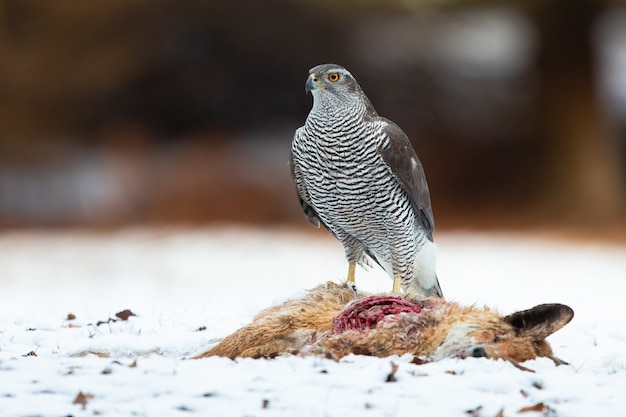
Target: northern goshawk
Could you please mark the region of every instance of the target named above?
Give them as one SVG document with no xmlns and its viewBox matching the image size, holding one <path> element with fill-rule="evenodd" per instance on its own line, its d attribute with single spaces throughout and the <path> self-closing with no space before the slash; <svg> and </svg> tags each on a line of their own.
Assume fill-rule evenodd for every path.
<svg viewBox="0 0 626 417">
<path fill-rule="evenodd" d="M 356 264 L 367 263 L 368 256 L 380 265 L 393 280 L 393 292 L 405 291 L 424 296 L 443 296 L 435 270 L 435 247 L 433 241 L 434 222 L 429 192 L 422 165 L 404 132 L 394 122 L 379 116 L 351 73 L 339 65 L 323 64 L 311 69 L 304 89 L 313 94 L 313 106 L 304 125 L 297 130 L 293 139 L 290 168 L 301 206 L 309 222 L 317 227 L 324 225 L 343 245 L 349 265 L 347 281 L 354 282 Z"/>
</svg>

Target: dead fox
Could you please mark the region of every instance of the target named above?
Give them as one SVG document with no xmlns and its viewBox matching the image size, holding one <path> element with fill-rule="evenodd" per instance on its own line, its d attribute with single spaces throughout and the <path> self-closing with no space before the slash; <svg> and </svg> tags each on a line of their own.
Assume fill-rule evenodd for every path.
<svg viewBox="0 0 626 417">
<path fill-rule="evenodd" d="M 421 360 L 429 361 L 452 357 L 483 357 L 508 360 L 523 369 L 518 363 L 538 357 L 549 357 L 557 364 L 565 363 L 554 356 L 546 337 L 563 327 L 572 319 L 574 312 L 570 307 L 560 304 L 545 304 L 504 316 L 486 307 L 466 306 L 434 297 L 414 301 L 410 296 L 386 295 L 369 296 L 355 292 L 351 287 L 343 286 L 319 286 L 311 290 L 304 296 L 261 311 L 252 322 L 223 339 L 220 343 L 196 357 L 221 356 L 232 358 L 241 357 L 273 357 L 286 354 L 309 353 L 321 354 L 337 360 L 350 353 L 382 357 L 392 355 L 410 354 Z"/>
</svg>

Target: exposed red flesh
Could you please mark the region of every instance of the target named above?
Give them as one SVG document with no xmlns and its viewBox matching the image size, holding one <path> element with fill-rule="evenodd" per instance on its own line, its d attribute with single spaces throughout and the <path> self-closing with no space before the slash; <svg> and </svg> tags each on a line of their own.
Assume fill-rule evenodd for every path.
<svg viewBox="0 0 626 417">
<path fill-rule="evenodd" d="M 365 330 L 375 328 L 377 324 L 387 316 L 402 313 L 420 313 L 422 309 L 420 305 L 414 303 L 397 296 L 372 296 L 357 301 L 352 304 L 333 319 L 333 323 L 332 334 L 339 334 L 349 330 Z"/>
</svg>

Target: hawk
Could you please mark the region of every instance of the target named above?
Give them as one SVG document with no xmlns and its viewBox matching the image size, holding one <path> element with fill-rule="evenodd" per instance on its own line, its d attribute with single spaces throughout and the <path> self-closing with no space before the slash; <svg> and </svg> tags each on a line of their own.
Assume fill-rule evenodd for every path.
<svg viewBox="0 0 626 417">
<path fill-rule="evenodd" d="M 289 164 L 300 204 L 309 222 L 316 227 L 325 226 L 342 244 L 349 264 L 347 281 L 354 284 L 356 264 L 368 264 L 368 256 L 380 265 L 393 280 L 392 293 L 403 291 L 418 295 L 443 297 L 435 269 L 435 246 L 433 242 L 434 223 L 429 191 L 422 165 L 404 132 L 392 121 L 379 116 L 356 80 L 348 70 L 336 64 L 322 64 L 311 69 L 305 85 L 306 91 L 312 93 L 313 105 L 304 125 L 295 131 Z"/>
</svg>

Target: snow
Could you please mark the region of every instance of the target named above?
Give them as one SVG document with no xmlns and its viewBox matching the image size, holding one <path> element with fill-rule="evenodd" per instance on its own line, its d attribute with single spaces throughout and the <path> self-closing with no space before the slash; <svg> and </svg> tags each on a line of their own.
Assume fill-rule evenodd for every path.
<svg viewBox="0 0 626 417">
<path fill-rule="evenodd" d="M 187 359 L 249 321 L 255 313 L 327 280 L 339 281 L 348 270 L 340 245 L 321 231 L 307 234 L 294 231 L 214 227 L 191 230 L 132 229 L 109 233 L 65 232 L 16 232 L 0 235 L 0 416 L 157 416 L 161 415 L 254 416 L 479 416 L 516 415 L 520 409 L 542 403 L 541 411 L 520 414 L 568 416 L 621 415 L 626 407 L 626 334 L 622 301 L 626 288 L 626 246 L 557 240 L 535 235 L 460 233 L 437 233 L 438 273 L 445 297 L 465 303 L 487 304 L 507 313 L 549 301 L 571 305 L 576 314 L 572 322 L 549 338 L 556 355 L 571 365 L 557 367 L 547 358 L 523 363 L 537 372 L 523 372 L 507 362 L 482 359 L 449 359 L 422 365 L 411 364 L 409 357 L 378 358 L 350 356 L 338 363 L 318 357 L 284 357 L 268 360 L 211 358 L 196 360 Z M 367 291 L 390 290 L 392 281 L 378 268 L 357 271 L 357 285 Z M 137 314 L 124 321 L 114 315 L 126 308 Z M 394 362 L 396 382 L 386 382 Z M 84 406 L 74 402 L 80 392 L 86 395 Z"/>
</svg>

